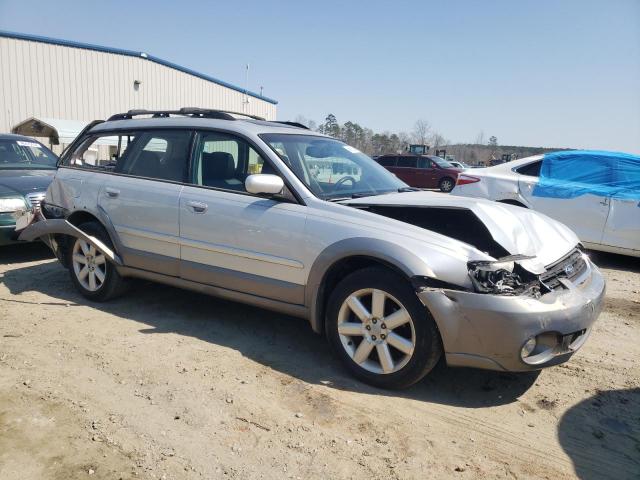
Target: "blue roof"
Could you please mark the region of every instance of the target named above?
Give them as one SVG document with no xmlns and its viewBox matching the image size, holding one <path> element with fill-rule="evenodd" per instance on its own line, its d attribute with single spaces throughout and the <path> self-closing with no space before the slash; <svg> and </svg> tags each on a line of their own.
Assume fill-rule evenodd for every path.
<svg viewBox="0 0 640 480">
<path fill-rule="evenodd" d="M 274 104 L 279 103 L 275 100 L 264 96 L 210 76 L 173 63 L 143 52 L 114 48 L 91 44 L 59 39 L 36 35 L 5 31 L 0 30 L 0 37 L 4 37 L 44 43 L 91 50 L 102 52 L 129 56 L 142 58 L 168 67 L 200 78 L 234 90 L 265 101 Z"/>
</svg>

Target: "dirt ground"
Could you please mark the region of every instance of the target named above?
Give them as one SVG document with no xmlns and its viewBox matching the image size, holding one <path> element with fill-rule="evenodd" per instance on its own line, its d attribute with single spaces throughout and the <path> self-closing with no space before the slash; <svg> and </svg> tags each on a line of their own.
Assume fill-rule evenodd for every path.
<svg viewBox="0 0 640 480">
<path fill-rule="evenodd" d="M 440 366 L 423 382 L 404 392 L 379 391 L 352 380 L 331 356 L 326 343 L 304 321 L 155 284 L 138 283 L 128 295 L 106 304 L 91 304 L 76 293 L 65 270 L 40 245 L 0 248 L 0 478 L 4 480 L 101 478 L 190 479 L 330 479 L 492 478 L 604 479 L 640 478 L 640 259 L 594 253 L 608 280 L 607 306 L 585 347 L 567 364 L 535 374 L 516 375 Z"/>
</svg>

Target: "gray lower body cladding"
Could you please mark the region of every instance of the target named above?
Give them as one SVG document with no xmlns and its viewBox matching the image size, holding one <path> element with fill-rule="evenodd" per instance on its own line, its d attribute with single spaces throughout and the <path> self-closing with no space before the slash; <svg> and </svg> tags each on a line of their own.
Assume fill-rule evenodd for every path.
<svg viewBox="0 0 640 480">
<path fill-rule="evenodd" d="M 441 334 L 448 365 L 511 371 L 526 371 L 539 369 L 565 361 L 583 345 L 603 306 L 605 291 L 605 281 L 597 267 L 588 261 L 587 271 L 573 282 L 566 282 L 566 287 L 546 294 L 539 298 L 524 296 L 503 296 L 442 289 L 425 289 L 417 294 L 435 318 Z M 540 353 L 523 358 L 520 351 L 529 338 L 535 338 L 540 346 Z"/>
</svg>

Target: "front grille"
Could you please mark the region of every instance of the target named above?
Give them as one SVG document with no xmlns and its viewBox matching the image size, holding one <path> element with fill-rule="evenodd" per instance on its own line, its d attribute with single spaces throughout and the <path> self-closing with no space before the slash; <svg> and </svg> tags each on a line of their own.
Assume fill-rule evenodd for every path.
<svg viewBox="0 0 640 480">
<path fill-rule="evenodd" d="M 541 282 L 550 289 L 553 290 L 561 286 L 560 278 L 565 278 L 569 280 L 573 280 L 581 275 L 587 267 L 587 264 L 580 249 L 576 249 L 558 261 L 546 267 L 546 272 L 540 275 Z"/>
<path fill-rule="evenodd" d="M 46 194 L 45 192 L 33 192 L 26 194 L 26 198 L 29 204 L 35 212 L 40 212 L 40 205 Z"/>
</svg>

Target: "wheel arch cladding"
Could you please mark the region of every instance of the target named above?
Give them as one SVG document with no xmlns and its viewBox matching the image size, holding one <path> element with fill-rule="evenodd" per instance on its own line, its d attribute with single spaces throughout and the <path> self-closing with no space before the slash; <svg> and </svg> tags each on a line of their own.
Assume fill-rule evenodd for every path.
<svg viewBox="0 0 640 480">
<path fill-rule="evenodd" d="M 307 284 L 305 303 L 309 308 L 310 322 L 313 330 L 317 333 L 322 333 L 324 328 L 324 320 L 326 309 L 326 302 L 332 290 L 342 278 L 352 272 L 364 268 L 378 265 L 394 271 L 410 281 L 411 277 L 417 274 L 434 275 L 423 260 L 399 245 L 383 240 L 357 237 L 343 240 L 333 244 L 323 250 L 312 265 Z"/>
</svg>

